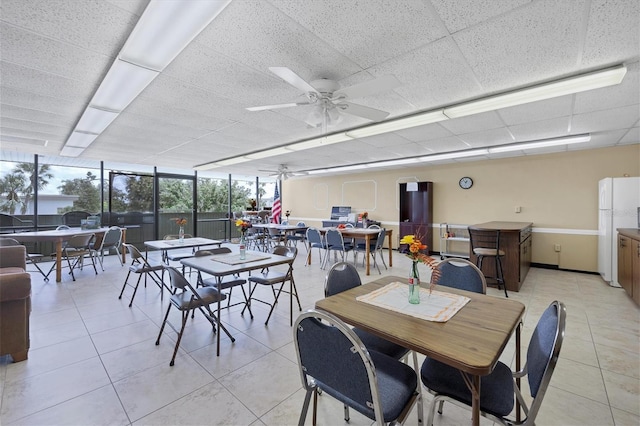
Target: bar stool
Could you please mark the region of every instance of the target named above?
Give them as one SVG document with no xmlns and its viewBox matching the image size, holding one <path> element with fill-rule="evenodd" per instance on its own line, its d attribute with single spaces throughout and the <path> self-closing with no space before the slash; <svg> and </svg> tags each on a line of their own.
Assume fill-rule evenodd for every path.
<svg viewBox="0 0 640 426">
<path fill-rule="evenodd" d="M 500 230 L 480 230 L 469 228 L 470 241 L 472 252 L 477 257 L 476 261 L 476 265 L 481 271 L 484 258 L 494 258 L 496 277 L 484 277 L 487 279 L 495 280 L 499 290 L 501 285 L 504 289 L 505 297 L 508 297 L 503 271 L 502 263 L 502 259 L 505 255 L 504 251 L 500 249 Z"/>
</svg>

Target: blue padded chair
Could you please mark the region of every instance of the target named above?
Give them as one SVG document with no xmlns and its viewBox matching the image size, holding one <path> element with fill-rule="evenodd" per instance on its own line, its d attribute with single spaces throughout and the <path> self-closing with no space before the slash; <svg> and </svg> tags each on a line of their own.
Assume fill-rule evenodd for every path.
<svg viewBox="0 0 640 426">
<path fill-rule="evenodd" d="M 326 249 L 326 244 L 320 232 L 317 228 L 311 227 L 306 230 L 307 251 L 308 257 L 307 262 L 310 266 L 310 255 L 313 249 L 317 247 L 320 259 L 320 264 L 323 265 L 324 260 L 322 252 Z"/>
<path fill-rule="evenodd" d="M 328 229 L 325 235 L 326 251 L 324 260 L 323 269 L 328 264 L 330 256 L 332 250 L 337 257 L 337 253 L 340 253 L 342 261 L 344 261 L 346 254 L 354 249 L 353 244 L 349 243 L 345 243 L 341 233 L 336 229 Z"/>
<path fill-rule="evenodd" d="M 481 377 L 480 390 L 480 405 L 481 415 L 495 422 L 506 425 L 520 424 L 525 425 L 533 425 L 557 362 L 565 331 L 566 309 L 563 303 L 554 301 L 543 313 L 530 340 L 524 368 L 518 372 L 512 372 L 507 365 L 499 362 L 491 374 Z M 436 404 L 440 401 L 447 401 L 468 408 L 472 405 L 471 396 L 460 371 L 428 357 L 421 367 L 421 378 L 428 391 L 434 395 L 426 426 L 432 426 Z M 526 376 L 533 399 L 531 406 L 527 406 L 514 380 Z M 526 418 L 520 422 L 507 418 L 514 408 L 514 393 L 524 410 Z"/>
<path fill-rule="evenodd" d="M 325 297 L 331 296 L 361 285 L 361 279 L 355 267 L 351 264 L 347 262 L 340 262 L 333 265 L 330 269 L 325 279 Z M 397 360 L 401 360 L 409 355 L 409 349 L 357 328 L 353 328 L 353 332 L 357 335 L 368 350 L 378 352 L 386 355 Z M 415 370 L 418 371 L 418 367 L 417 356 L 414 351 L 413 356 Z M 349 417 L 347 405 L 345 405 L 345 421 L 349 421 Z M 420 409 L 420 418 L 422 418 L 422 414 Z"/>
<path fill-rule="evenodd" d="M 378 254 L 386 270 L 387 266 L 382 253 L 383 246 L 386 234 L 386 229 L 381 228 L 377 225 L 372 225 L 367 228 L 370 229 L 379 229 L 378 236 L 374 239 L 369 240 L 369 251 L 374 261 L 374 265 L 377 269 L 381 275 L 381 272 L 376 258 Z M 366 243 L 362 242 L 355 246 L 355 255 L 357 260 L 358 252 L 366 253 Z M 363 258 L 363 264 L 366 259 Z"/>
<path fill-rule="evenodd" d="M 294 341 L 302 383 L 306 392 L 303 406 L 298 425 L 304 425 L 312 393 L 314 397 L 313 416 L 315 422 L 317 411 L 317 389 L 321 389 L 328 394 L 359 412 L 379 425 L 387 423 L 403 424 L 414 404 L 420 403 L 419 382 L 413 369 L 400 361 L 373 351 L 369 352 L 360 339 L 348 326 L 335 316 L 320 310 L 311 310 L 300 315 L 296 321 L 294 331 Z"/>
<path fill-rule="evenodd" d="M 484 275 L 476 265 L 466 259 L 450 258 L 442 261 L 437 265 L 440 275 L 435 284 L 483 294 L 486 294 L 486 281 Z M 431 282 L 434 283 L 435 276 L 432 273 L 432 278 Z"/>
</svg>

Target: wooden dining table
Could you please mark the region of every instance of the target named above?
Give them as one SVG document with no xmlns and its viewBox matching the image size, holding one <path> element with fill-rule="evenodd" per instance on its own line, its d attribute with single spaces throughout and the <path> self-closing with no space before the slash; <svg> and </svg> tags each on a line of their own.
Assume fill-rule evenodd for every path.
<svg viewBox="0 0 640 426">
<path fill-rule="evenodd" d="M 460 370 L 472 396 L 472 425 L 478 425 L 480 414 L 480 377 L 491 373 L 514 331 L 516 336 L 516 369 L 520 370 L 520 325 L 526 307 L 519 301 L 479 294 L 442 286 L 436 287 L 439 291 L 461 295 L 471 300 L 446 322 L 434 322 L 357 300 L 358 296 L 366 295 L 393 282 L 407 282 L 403 277 L 386 276 L 374 281 L 317 301 L 315 307 L 333 314 L 350 325 L 354 326 L 437 360 Z"/>
<path fill-rule="evenodd" d="M 370 246 L 371 240 L 379 234 L 380 230 L 371 228 L 336 228 L 324 227 L 318 229 L 323 237 L 328 229 L 338 229 L 344 238 L 351 238 L 364 239 L 365 241 L 366 275 L 370 275 Z M 393 250 L 392 245 L 392 237 L 393 229 L 385 229 L 385 234 L 387 238 L 388 261 L 389 267 L 393 267 L 392 254 Z M 309 248 L 307 258 L 307 264 L 311 265 L 311 251 Z"/>
<path fill-rule="evenodd" d="M 94 229 L 83 229 L 78 227 L 60 230 L 33 231 L 29 232 L 21 232 L 10 234 L 10 237 L 20 242 L 51 242 L 55 243 L 56 257 L 56 282 L 61 282 L 62 272 L 62 247 L 64 242 L 69 240 L 72 236 L 92 234 L 99 235 L 105 233 L 110 229 L 106 227 Z M 122 228 L 122 243 L 126 243 L 126 228 Z M 121 254 L 123 263 L 126 262 L 126 252 L 122 249 Z"/>
</svg>

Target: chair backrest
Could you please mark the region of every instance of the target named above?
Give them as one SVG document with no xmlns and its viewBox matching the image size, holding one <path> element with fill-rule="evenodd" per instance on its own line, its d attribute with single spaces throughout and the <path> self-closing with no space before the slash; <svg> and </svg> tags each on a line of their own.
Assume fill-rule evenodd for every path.
<svg viewBox="0 0 640 426">
<path fill-rule="evenodd" d="M 122 236 L 122 229 L 114 226 L 110 228 L 105 234 L 100 247 L 109 247 L 116 246 L 120 243 Z"/>
<path fill-rule="evenodd" d="M 63 224 L 71 226 L 81 226 L 81 220 L 87 219 L 87 217 L 91 215 L 89 212 L 83 211 L 70 211 L 62 215 Z"/>
<path fill-rule="evenodd" d="M 382 228 L 378 225 L 376 224 L 372 224 L 368 226 L 367 229 L 380 229 Z"/>
<path fill-rule="evenodd" d="M 176 269 L 174 267 L 166 266 L 164 268 L 168 273 L 170 280 L 172 286 L 177 289 L 186 290 L 184 289 L 192 290 L 192 287 L 188 280 Z"/>
<path fill-rule="evenodd" d="M 280 245 L 273 247 L 271 251 L 272 254 L 277 255 L 289 257 L 293 259 L 297 256 L 297 248 L 293 247 L 289 247 L 281 245 Z"/>
<path fill-rule="evenodd" d="M 562 302 L 554 301 L 544 312 L 538 322 L 529 343 L 526 360 L 525 370 L 527 374 L 531 394 L 534 399 L 529 409 L 527 420 L 534 419 L 540 407 L 550 381 L 557 362 L 564 338 L 566 321 L 566 307 Z"/>
<path fill-rule="evenodd" d="M 179 235 L 177 234 L 168 234 L 163 237 L 164 240 L 174 240 L 179 239 Z M 186 234 L 185 232 L 184 237 L 185 238 L 193 238 L 192 234 Z"/>
<path fill-rule="evenodd" d="M 335 316 L 320 310 L 310 310 L 300 315 L 294 325 L 294 342 L 303 386 L 307 388 L 310 376 L 326 392 L 337 399 L 344 401 L 349 401 L 349 405 L 371 418 L 375 420 L 375 413 L 382 413 L 374 365 L 369 353 L 359 338 L 351 329 Z"/>
<path fill-rule="evenodd" d="M 306 226 L 305 222 L 301 221 L 297 222 L 296 226 Z"/>
<path fill-rule="evenodd" d="M 432 283 L 440 285 L 483 294 L 486 294 L 486 280 L 484 275 L 478 267 L 466 259 L 450 258 L 442 261 L 436 266 L 440 273 L 438 279 L 432 273 Z"/>
<path fill-rule="evenodd" d="M 500 238 L 500 230 L 476 230 L 468 227 L 469 233 L 471 246 L 472 250 L 478 248 L 494 249 L 499 250 Z"/>
<path fill-rule="evenodd" d="M 331 296 L 361 285 L 361 278 L 354 265 L 347 262 L 339 262 L 332 265 L 325 278 L 325 284 L 324 291 L 325 297 Z"/>
<path fill-rule="evenodd" d="M 139 250 L 134 245 L 126 243 L 123 243 L 123 247 L 124 247 L 126 251 L 128 251 L 134 263 L 135 262 L 139 262 L 144 261 L 143 263 L 147 263 L 146 260 Z"/>
<path fill-rule="evenodd" d="M 287 220 L 283 220 L 281 223 L 281 225 L 289 225 L 289 221 Z"/>
<path fill-rule="evenodd" d="M 354 225 L 351 223 L 347 223 L 343 225 L 345 226 L 343 227 L 348 228 L 354 228 Z"/>
<path fill-rule="evenodd" d="M 341 232 L 336 229 L 328 229 L 325 236 L 326 240 L 327 246 L 331 248 L 332 247 L 344 248 L 344 242 Z"/>
<path fill-rule="evenodd" d="M 65 249 L 73 248 L 74 249 L 87 249 L 95 237 L 95 234 L 83 234 L 81 235 L 73 235 L 67 242 Z"/>
<path fill-rule="evenodd" d="M 386 229 L 384 228 L 377 228 L 380 229 L 380 230 L 376 238 L 375 243 L 375 250 L 381 250 L 383 247 L 384 242 L 386 234 Z"/>
<path fill-rule="evenodd" d="M 306 234 L 306 238 L 309 244 L 321 244 L 322 242 L 322 237 L 319 230 L 316 228 L 312 227 L 307 229 Z"/>
<path fill-rule="evenodd" d="M 56 230 L 67 230 L 71 228 L 67 225 L 60 225 L 56 227 Z"/>
<path fill-rule="evenodd" d="M 21 245 L 17 240 L 10 238 L 0 238 L 0 247 L 12 246 L 16 246 Z"/>
<path fill-rule="evenodd" d="M 219 247 L 215 248 L 212 248 L 195 251 L 194 255 L 196 257 L 208 256 L 212 255 L 227 254 L 232 252 L 231 248 L 225 247 Z"/>
</svg>

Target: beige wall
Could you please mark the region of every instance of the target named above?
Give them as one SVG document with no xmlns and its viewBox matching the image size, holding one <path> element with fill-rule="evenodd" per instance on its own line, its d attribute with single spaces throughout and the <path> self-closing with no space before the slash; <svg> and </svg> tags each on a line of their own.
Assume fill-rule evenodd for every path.
<svg viewBox="0 0 640 426">
<path fill-rule="evenodd" d="M 398 183 L 413 181 L 434 181 L 434 223 L 451 223 L 470 224 L 496 220 L 507 221 L 534 222 L 533 262 L 556 265 L 564 269 L 597 271 L 598 182 L 602 177 L 640 176 L 640 144 L 617 147 L 493 160 L 471 161 L 435 166 L 433 165 L 376 172 L 290 179 L 284 182 L 282 191 L 283 210 L 292 210 L 291 221 L 304 220 L 308 225 L 319 226 L 321 220 L 329 218 L 331 207 L 335 205 L 348 205 L 356 212 L 368 211 L 371 219 L 381 221 L 386 228 L 398 229 Z M 470 176 L 475 182 L 470 190 L 459 189 L 458 182 L 462 176 Z M 434 233 L 433 250 L 439 251 L 438 229 Z M 560 253 L 554 252 L 554 244 L 561 244 Z M 515 206 L 521 207 L 521 213 L 515 213 Z"/>
</svg>

